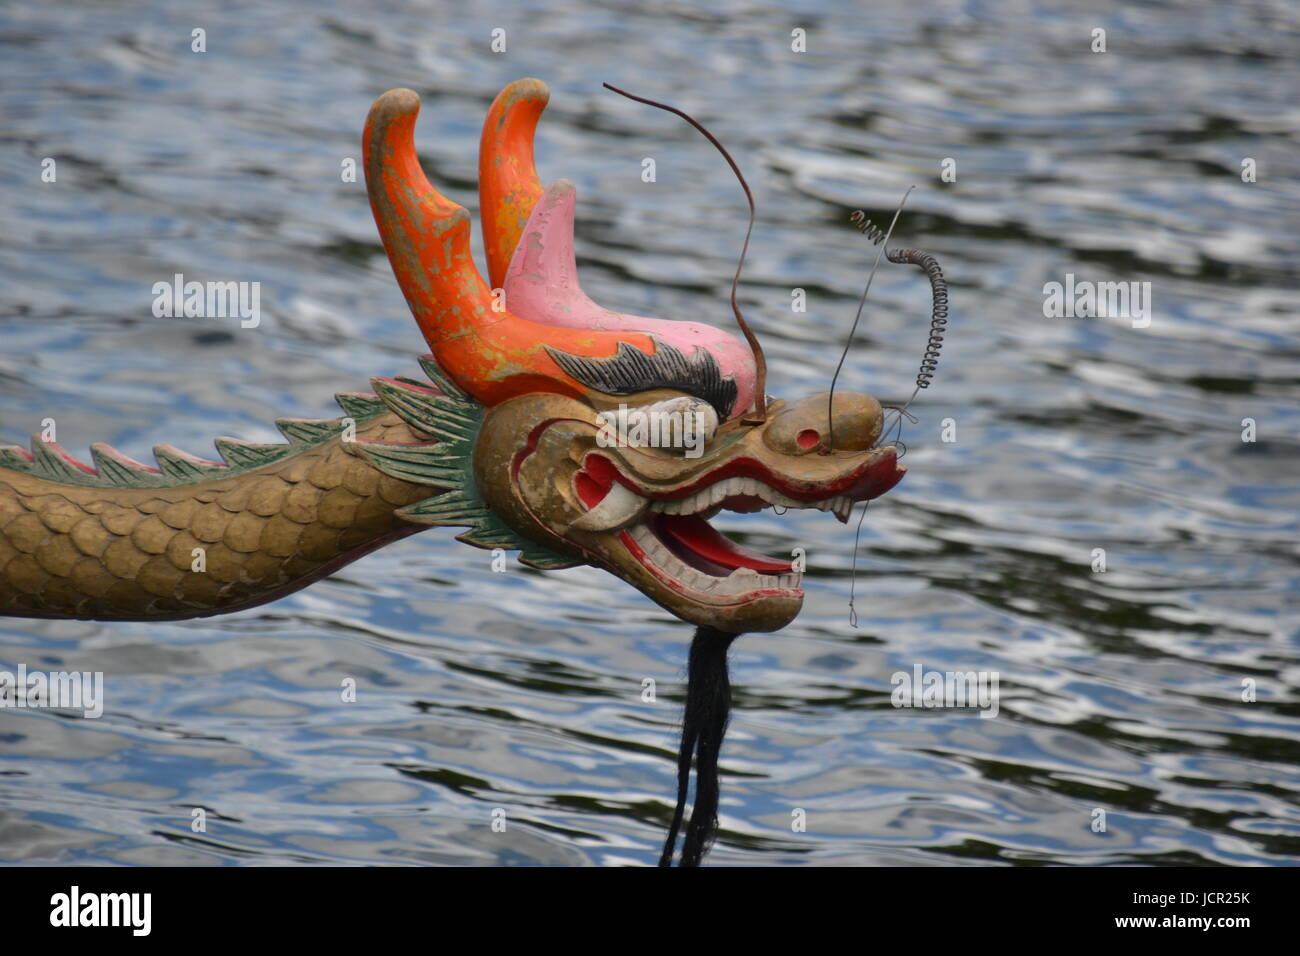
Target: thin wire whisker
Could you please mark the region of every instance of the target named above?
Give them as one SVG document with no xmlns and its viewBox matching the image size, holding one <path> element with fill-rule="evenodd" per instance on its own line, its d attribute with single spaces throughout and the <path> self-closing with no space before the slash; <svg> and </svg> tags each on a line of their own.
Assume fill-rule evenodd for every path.
<svg viewBox="0 0 1300 956">
<path fill-rule="evenodd" d="M 897 207 L 888 230 L 881 237 L 877 228 L 870 226 L 876 237 L 875 241 L 884 238 L 859 301 L 855 317 L 831 382 L 827 403 L 828 425 L 828 447 L 834 447 L 834 428 L 833 401 L 836 384 L 854 339 L 871 286 L 880 263 L 884 257 L 888 247 L 888 243 L 910 193 L 915 189 L 914 185 L 908 187 Z M 859 211 L 854 214 L 858 217 L 855 222 L 866 222 L 864 214 Z"/>
<path fill-rule="evenodd" d="M 863 507 L 855 531 L 854 546 L 852 556 L 850 597 L 849 602 L 850 622 L 852 627 L 858 628 L 858 619 L 855 607 L 855 597 L 857 562 L 861 529 L 869 506 L 869 501 L 863 503 Z"/>
<path fill-rule="evenodd" d="M 745 194 L 749 207 L 749 221 L 730 292 L 730 303 L 736 320 L 754 355 L 756 371 L 755 388 L 755 418 L 745 418 L 745 424 L 762 424 L 766 419 L 766 361 L 761 345 L 745 319 L 737 302 L 737 290 L 747 253 L 756 218 L 756 207 L 751 190 L 738 165 L 723 145 L 701 124 L 685 112 L 673 106 L 647 98 L 632 94 L 605 82 L 602 87 L 637 102 L 664 110 L 682 118 L 700 132 L 720 152 L 736 176 Z"/>
</svg>

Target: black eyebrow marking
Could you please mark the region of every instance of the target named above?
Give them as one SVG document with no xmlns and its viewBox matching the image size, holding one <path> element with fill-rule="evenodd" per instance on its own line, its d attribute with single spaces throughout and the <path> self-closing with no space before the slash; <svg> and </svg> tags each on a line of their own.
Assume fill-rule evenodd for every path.
<svg viewBox="0 0 1300 956">
<path fill-rule="evenodd" d="M 625 395 L 657 388 L 672 388 L 705 400 L 715 409 L 721 422 L 731 418 L 738 391 L 734 377 L 723 376 L 716 357 L 705 348 L 698 348 L 688 357 L 680 350 L 651 336 L 655 344 L 655 353 L 648 355 L 626 342 L 621 342 L 615 355 L 605 358 L 593 358 L 565 353 L 546 345 L 546 350 L 563 371 L 578 382 L 608 394 Z"/>
</svg>

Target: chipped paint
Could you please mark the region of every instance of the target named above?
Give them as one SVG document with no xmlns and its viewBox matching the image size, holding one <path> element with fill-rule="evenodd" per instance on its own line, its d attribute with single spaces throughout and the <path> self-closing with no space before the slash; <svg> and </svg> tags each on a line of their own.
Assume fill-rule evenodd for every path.
<svg viewBox="0 0 1300 956">
<path fill-rule="evenodd" d="M 491 406 L 524 391 L 547 391 L 578 397 L 591 390 L 564 373 L 542 346 L 548 344 L 566 353 L 601 359 L 616 354 L 620 344 L 630 344 L 648 352 L 654 347 L 646 334 L 562 329 L 524 319 L 511 312 L 491 310 L 492 292 L 475 267 L 470 250 L 468 211 L 444 197 L 425 177 L 414 147 L 414 128 L 419 109 L 419 97 L 410 90 L 394 90 L 381 96 L 372 107 L 363 138 L 364 167 L 371 204 L 387 255 L 413 315 L 441 366 L 455 370 L 456 382 L 476 399 Z M 518 177 L 498 182 L 501 192 L 516 195 L 516 209 L 506 215 L 525 219 L 536 199 L 530 195 L 537 176 L 531 172 L 531 136 L 545 101 L 545 86 L 536 81 L 522 81 L 508 89 L 493 107 L 505 110 L 505 122 L 494 123 L 508 138 L 515 171 L 528 170 L 530 179 Z M 516 241 L 503 233 L 488 242 L 508 240 L 512 252 Z"/>
</svg>

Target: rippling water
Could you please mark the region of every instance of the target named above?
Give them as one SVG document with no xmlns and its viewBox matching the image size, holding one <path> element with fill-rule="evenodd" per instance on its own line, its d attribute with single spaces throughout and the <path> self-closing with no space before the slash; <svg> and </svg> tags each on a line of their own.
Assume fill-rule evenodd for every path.
<svg viewBox="0 0 1300 956">
<path fill-rule="evenodd" d="M 723 518 L 724 528 L 773 553 L 809 549 L 806 610 L 785 632 L 743 637 L 734 648 L 735 717 L 723 756 L 722 835 L 713 864 L 1295 864 L 1300 861 L 1299 353 L 1296 335 L 1300 192 L 1300 11 L 1287 3 L 882 3 L 662 4 L 654 14 L 581 3 L 385 3 L 365 12 L 294 0 L 268 5 L 39 3 L 0 7 L 0 441 L 20 443 L 49 416 L 74 454 L 103 439 L 139 459 L 164 440 L 203 455 L 215 434 L 276 441 L 275 415 L 334 416 L 333 391 L 364 389 L 369 375 L 412 374 L 423 347 L 381 251 L 361 184 L 340 181 L 371 100 L 385 88 L 412 86 L 425 101 L 417 139 L 431 179 L 474 213 L 478 124 L 497 89 L 518 76 L 540 76 L 553 90 L 537 146 L 541 176 L 578 184 L 580 263 L 592 298 L 635 313 L 730 321 L 724 298 L 744 225 L 742 197 L 718 155 L 680 121 L 600 91 L 603 80 L 677 104 L 710 125 L 747 171 L 761 209 L 741 299 L 768 350 L 771 392 L 792 397 L 826 388 L 873 254 L 846 220 L 860 206 L 881 222 L 914 183 L 897 239 L 936 254 L 953 284 L 953 320 L 936 381 L 912 407 L 905 483 L 870 508 L 858 563 L 858 628 L 848 624 L 852 532 L 819 512 Z M 0 621 L 0 668 L 104 670 L 110 697 L 101 720 L 51 713 L 0 713 L 0 859 L 28 863 L 652 863 L 671 811 L 676 724 L 689 629 L 610 576 L 591 569 L 493 574 L 488 558 L 435 529 L 393 545 L 300 594 L 266 607 L 187 625 Z M 842 384 L 905 400 L 925 341 L 929 291 L 916 269 L 882 267 Z M 173 275 L 262 282 L 263 321 L 154 319 L 150 286 Z M 890 676 L 914 667 L 1000 673 L 1001 714 L 893 709 Z M 1065 279 L 1150 282 L 1153 320 L 1045 318 L 1043 285 Z M 339 705 L 339 680 L 358 679 L 358 703 Z M 190 832 L 194 806 L 208 808 L 208 832 Z M 644 156 L 657 158 L 658 183 L 640 182 Z M 42 158 L 57 160 L 57 184 L 40 182 Z M 190 52 L 192 28 L 206 29 L 208 53 Z M 492 28 L 506 29 L 507 53 L 489 51 Z M 807 30 L 807 53 L 789 51 L 794 27 Z M 791 313 L 794 287 L 808 290 L 807 313 Z M 658 703 L 641 702 L 642 679 L 658 682 Z M 1107 29 L 1107 53 L 1091 52 L 1093 28 Z M 1257 183 L 1241 181 L 1242 158 L 1256 160 Z M 494 808 L 508 812 L 507 833 L 490 830 Z M 791 832 L 792 809 L 807 812 L 807 832 Z M 956 182 L 938 178 L 946 157 L 956 159 Z"/>
</svg>

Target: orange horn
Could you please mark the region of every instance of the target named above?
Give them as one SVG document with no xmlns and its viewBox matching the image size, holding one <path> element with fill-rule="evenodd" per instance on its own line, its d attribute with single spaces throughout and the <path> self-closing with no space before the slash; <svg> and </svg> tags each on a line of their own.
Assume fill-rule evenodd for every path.
<svg viewBox="0 0 1300 956">
<path fill-rule="evenodd" d="M 371 207 L 390 263 L 419 327 L 440 366 L 458 386 L 484 404 L 494 405 L 521 393 L 541 391 L 581 397 L 592 391 L 566 374 L 546 350 L 548 346 L 569 354 L 595 358 L 612 357 L 623 342 L 651 355 L 656 350 L 653 340 L 645 334 L 562 328 L 526 321 L 495 305 L 491 291 L 478 272 L 471 256 L 469 216 L 465 209 L 445 198 L 429 183 L 421 167 L 414 147 L 414 124 L 419 111 L 419 96 L 411 90 L 399 89 L 384 93 L 371 108 L 363 136 L 363 161 Z"/>
<path fill-rule="evenodd" d="M 534 134 L 539 119 L 549 100 L 549 90 L 541 80 L 526 78 L 511 83 L 498 94 L 488 112 L 481 135 L 479 159 L 480 213 L 492 288 L 501 288 L 514 251 L 535 205 L 544 191 L 534 165 Z"/>
</svg>

